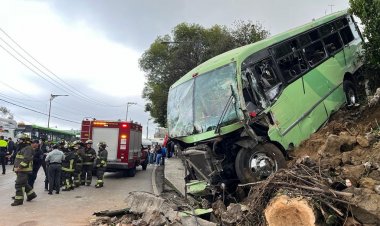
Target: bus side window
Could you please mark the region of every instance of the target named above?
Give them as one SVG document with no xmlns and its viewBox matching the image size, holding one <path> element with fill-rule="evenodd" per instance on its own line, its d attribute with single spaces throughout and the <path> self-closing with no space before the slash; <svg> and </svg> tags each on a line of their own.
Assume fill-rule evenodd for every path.
<svg viewBox="0 0 380 226">
<path fill-rule="evenodd" d="M 327 56 L 322 43 L 321 40 L 310 45 L 305 47 L 304 50 L 306 58 L 310 65 L 310 66 L 314 66 L 327 57 Z"/>
<path fill-rule="evenodd" d="M 307 70 L 307 64 L 303 56 L 299 47 L 298 41 L 295 39 L 292 40 L 287 42 L 279 45 L 274 48 L 275 55 L 277 62 L 278 65 L 282 74 L 286 81 L 289 81 L 295 78 L 300 74 Z"/>
<path fill-rule="evenodd" d="M 266 95 L 268 100 L 272 101 L 277 95 L 279 92 L 279 84 L 281 84 L 281 82 L 277 76 L 273 67 L 272 59 L 268 58 L 267 58 L 254 65 L 255 74 L 257 75 L 258 79 L 260 79 L 260 83 Z"/>
<path fill-rule="evenodd" d="M 340 30 L 340 34 L 342 38 L 344 45 L 346 45 L 350 43 L 350 42 L 354 40 L 354 36 L 351 29 L 349 25 L 349 22 L 347 18 L 343 18 L 342 20 L 341 18 L 341 22 L 344 26 L 344 28 Z"/>
<path fill-rule="evenodd" d="M 332 34 L 323 39 L 326 49 L 328 53 L 328 54 L 332 54 L 341 49 L 343 45 L 342 44 L 340 40 L 339 34 L 335 33 L 333 34 Z"/>
</svg>

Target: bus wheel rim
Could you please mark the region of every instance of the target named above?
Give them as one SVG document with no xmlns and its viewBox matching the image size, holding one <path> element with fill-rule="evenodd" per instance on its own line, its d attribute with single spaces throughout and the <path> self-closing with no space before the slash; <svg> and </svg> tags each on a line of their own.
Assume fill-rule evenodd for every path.
<svg viewBox="0 0 380 226">
<path fill-rule="evenodd" d="M 265 179 L 275 172 L 277 171 L 277 164 L 276 160 L 275 160 L 264 153 L 254 153 L 256 154 L 252 155 L 249 161 L 249 167 L 251 171 L 255 176 L 256 178 L 261 179 Z"/>
</svg>

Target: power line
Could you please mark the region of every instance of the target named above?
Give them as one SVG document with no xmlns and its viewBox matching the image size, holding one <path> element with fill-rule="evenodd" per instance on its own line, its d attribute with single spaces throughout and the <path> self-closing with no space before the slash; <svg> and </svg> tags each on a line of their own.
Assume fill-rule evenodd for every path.
<svg viewBox="0 0 380 226">
<path fill-rule="evenodd" d="M 1 97 L 0 100 L 2 101 L 18 107 L 34 112 L 40 114 L 47 116 L 49 115 L 47 114 L 46 114 L 42 112 L 38 111 L 34 109 L 29 108 L 24 106 L 19 105 L 3 99 Z M 52 116 L 50 117 L 65 121 L 74 123 L 78 124 L 82 124 L 80 122 L 74 121 L 67 119 L 62 118 L 60 117 Z"/>
<path fill-rule="evenodd" d="M 5 86 L 15 91 L 16 92 L 17 92 L 23 95 L 24 96 L 30 97 L 28 95 L 22 92 L 8 84 L 2 81 L 0 81 L 0 83 L 1 83 Z M 43 102 L 41 101 L 28 99 L 14 98 L 17 99 L 29 101 L 38 102 Z"/>
<path fill-rule="evenodd" d="M 24 63 L 22 62 L 2 46 L 1 46 L 6 52 L 12 56 L 21 63 L 40 77 L 47 81 L 56 87 L 67 92 L 67 89 L 73 95 L 78 97 L 87 101 L 91 101 L 98 104 L 104 105 L 110 107 L 120 107 L 125 105 L 110 105 L 90 97 L 78 90 L 77 89 L 66 82 L 42 64 L 30 54 L 23 48 L 9 35 L 1 28 L 0 27 L 0 31 L 1 31 L 16 45 L 25 53 L 36 62 L 43 68 L 59 80 L 62 82 L 60 82 L 56 80 L 46 73 L 40 69 L 27 59 L 2 38 L 0 37 L 1 40 L 9 47 L 20 56 L 35 68 L 43 74 L 45 75 L 53 81 L 59 84 L 62 88 L 59 87 L 41 76 L 40 74 L 33 70 Z M 64 85 L 61 84 L 63 83 Z"/>
</svg>

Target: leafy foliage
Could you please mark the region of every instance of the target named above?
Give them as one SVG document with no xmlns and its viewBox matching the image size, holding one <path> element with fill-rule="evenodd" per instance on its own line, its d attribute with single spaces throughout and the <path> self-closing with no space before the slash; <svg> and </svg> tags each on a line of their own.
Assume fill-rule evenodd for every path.
<svg viewBox="0 0 380 226">
<path fill-rule="evenodd" d="M 237 21 L 233 28 L 229 29 L 225 26 L 215 25 L 210 28 L 205 28 L 197 24 L 180 23 L 173 30 L 171 35 L 159 36 L 143 54 L 139 60 L 140 68 L 144 71 L 147 78 L 143 92 L 143 98 L 147 100 L 145 108 L 160 126 L 166 127 L 167 97 L 170 86 L 189 71 L 198 65 L 215 56 L 232 49 L 266 38 L 270 33 L 264 29 L 261 24 L 256 24 L 250 22 Z"/>
<path fill-rule="evenodd" d="M 368 66 L 374 69 L 380 69 L 380 32 L 379 34 L 380 28 L 380 0 L 350 0 L 351 12 L 360 18 L 364 27 L 365 25 L 363 34 L 364 38 L 369 41 L 364 43 L 365 57 L 366 62 Z"/>
</svg>

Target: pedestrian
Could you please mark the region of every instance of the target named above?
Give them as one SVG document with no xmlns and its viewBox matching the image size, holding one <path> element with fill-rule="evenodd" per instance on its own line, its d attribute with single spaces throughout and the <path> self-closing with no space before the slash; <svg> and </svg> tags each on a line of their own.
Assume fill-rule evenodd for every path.
<svg viewBox="0 0 380 226">
<path fill-rule="evenodd" d="M 48 172 L 49 180 L 48 178 L 49 184 L 49 190 L 48 194 L 51 195 L 54 189 L 56 190 L 56 194 L 59 194 L 60 190 L 61 176 L 61 166 L 62 162 L 64 159 L 64 153 L 60 150 L 58 149 L 59 145 L 57 144 L 53 144 L 53 147 L 52 145 L 53 150 L 47 154 L 45 161 L 47 162 L 48 168 Z"/>
<path fill-rule="evenodd" d="M 5 174 L 6 172 L 6 167 L 5 169 L 6 161 L 6 156 L 9 154 L 7 149 L 8 143 L 5 139 L 4 141 L 4 136 L 0 136 L 0 162 L 2 166 L 2 174 Z"/>
<path fill-rule="evenodd" d="M 31 171 L 32 171 L 34 150 L 38 147 L 38 141 L 34 140 L 30 145 L 30 138 L 25 135 L 21 135 L 20 140 L 20 150 L 15 157 L 14 170 L 17 176 L 15 184 L 16 193 L 14 197 L 14 201 L 10 206 L 15 206 L 22 205 L 24 200 L 24 191 L 27 197 L 27 201 L 31 201 L 33 199 L 37 197 L 36 193 L 34 192 L 32 187 L 28 184 L 28 177 Z"/>
<path fill-rule="evenodd" d="M 9 158 L 8 156 L 11 165 L 15 164 L 14 163 L 14 159 L 10 156 L 12 156 L 16 149 L 16 146 L 14 142 L 10 136 L 8 139 L 8 144 L 7 148 L 9 156 Z"/>
<path fill-rule="evenodd" d="M 42 158 L 41 165 L 43 169 L 45 177 L 44 183 L 45 185 L 45 191 L 49 190 L 48 189 L 48 172 L 47 168 L 46 161 L 45 161 L 47 153 L 49 152 L 49 148 L 45 141 L 45 138 L 42 138 L 40 139 L 39 148 L 42 153 Z"/>
<path fill-rule="evenodd" d="M 104 173 L 106 169 L 107 164 L 108 152 L 106 149 L 107 145 L 106 142 L 100 142 L 98 145 L 99 149 L 98 154 L 96 161 L 97 173 L 97 181 L 95 187 L 98 188 L 103 187 L 104 183 Z"/>
<path fill-rule="evenodd" d="M 155 149 L 153 145 L 152 146 L 148 146 L 149 148 L 149 164 L 154 164 L 154 161 Z"/>
<path fill-rule="evenodd" d="M 162 154 L 162 149 L 160 145 L 157 145 L 156 152 L 156 165 L 159 166 L 161 162 Z"/>
<path fill-rule="evenodd" d="M 92 140 L 87 140 L 85 143 L 86 146 L 84 150 L 84 156 L 82 168 L 81 183 L 83 185 L 90 186 L 92 181 L 92 172 L 94 163 L 96 156 L 96 152 L 92 147 Z"/>
<path fill-rule="evenodd" d="M 39 170 L 42 164 L 43 158 L 43 154 L 39 147 L 39 141 L 37 140 L 38 145 L 34 150 L 33 165 L 32 172 L 29 176 L 28 180 L 28 184 L 33 188 L 34 188 L 34 183 L 37 177 L 38 173 Z"/>
<path fill-rule="evenodd" d="M 162 156 L 161 165 L 165 165 L 165 159 L 167 155 L 167 150 L 165 146 L 162 146 L 161 150 L 163 150 L 161 152 Z"/>
<path fill-rule="evenodd" d="M 76 162 L 77 157 L 76 157 L 74 149 L 74 145 L 69 145 L 69 147 L 68 148 L 64 150 L 65 158 L 63 162 L 62 163 L 62 175 L 64 182 L 64 184 L 65 188 L 61 190 L 63 191 L 67 191 L 75 189 L 74 188 L 73 179 Z"/>
</svg>

